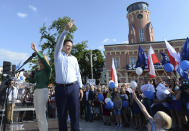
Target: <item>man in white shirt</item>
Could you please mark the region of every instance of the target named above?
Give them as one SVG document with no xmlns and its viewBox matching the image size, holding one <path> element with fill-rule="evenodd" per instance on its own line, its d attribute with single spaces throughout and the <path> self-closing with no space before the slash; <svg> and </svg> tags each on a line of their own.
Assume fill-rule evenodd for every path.
<svg viewBox="0 0 189 131">
<path fill-rule="evenodd" d="M 65 40 L 66 35 L 67 35 L 69 30 L 70 30 L 74 23 L 71 21 L 66 25 L 65 30 L 60 36 L 56 44 L 54 56 L 55 67 L 56 77 L 55 98 L 56 102 L 58 117 L 58 119 L 59 131 L 67 131 L 67 121 L 68 111 L 71 121 L 71 130 L 74 131 L 79 131 L 79 89 L 82 88 L 82 84 L 80 72 L 78 62 L 76 58 L 70 54 L 72 49 L 73 42 L 70 40 Z"/>
</svg>

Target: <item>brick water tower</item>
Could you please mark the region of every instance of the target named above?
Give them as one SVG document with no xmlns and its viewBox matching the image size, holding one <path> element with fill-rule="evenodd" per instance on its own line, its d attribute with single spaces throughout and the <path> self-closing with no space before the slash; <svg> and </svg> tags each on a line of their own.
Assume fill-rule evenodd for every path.
<svg viewBox="0 0 189 131">
<path fill-rule="evenodd" d="M 127 7 L 128 14 L 127 15 L 129 26 L 129 36 L 128 34 L 129 43 L 136 43 L 149 42 L 154 41 L 154 36 L 153 29 L 152 25 L 150 21 L 150 11 L 148 9 L 148 3 L 144 2 L 137 2 L 132 4 Z"/>
</svg>

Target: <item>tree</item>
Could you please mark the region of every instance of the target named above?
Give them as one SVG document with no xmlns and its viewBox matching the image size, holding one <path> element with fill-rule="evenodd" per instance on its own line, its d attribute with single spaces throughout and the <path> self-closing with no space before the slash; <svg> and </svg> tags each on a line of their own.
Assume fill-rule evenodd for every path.
<svg viewBox="0 0 189 131">
<path fill-rule="evenodd" d="M 90 61 L 86 61 L 87 54 L 90 54 L 90 50 L 87 50 L 87 41 L 84 41 L 75 45 L 73 45 L 72 55 L 74 55 L 77 59 L 80 66 L 80 70 L 83 82 L 84 83 L 86 83 L 88 78 L 91 78 L 91 68 Z M 103 67 L 104 63 L 104 58 L 100 50 L 96 49 L 97 50 L 92 50 L 93 54 L 96 54 L 97 59 L 98 60 L 93 62 L 93 69 L 94 79 L 96 79 L 98 84 L 99 80 Z"/>
<path fill-rule="evenodd" d="M 84 84 L 85 83 L 87 82 L 87 79 L 91 79 L 92 77 L 91 68 L 90 57 L 89 53 L 90 55 L 91 50 L 85 50 L 83 53 L 83 55 L 79 62 L 80 66 L 81 65 L 80 67 L 81 73 L 83 80 Z M 92 54 L 95 54 L 97 59 L 96 60 L 95 62 L 92 56 L 93 64 L 93 79 L 96 79 L 96 82 L 98 85 L 100 77 L 103 67 L 104 63 L 104 58 L 100 50 L 97 49 L 93 50 L 92 49 Z M 87 62 L 86 57 L 88 57 L 88 61 Z"/>
</svg>

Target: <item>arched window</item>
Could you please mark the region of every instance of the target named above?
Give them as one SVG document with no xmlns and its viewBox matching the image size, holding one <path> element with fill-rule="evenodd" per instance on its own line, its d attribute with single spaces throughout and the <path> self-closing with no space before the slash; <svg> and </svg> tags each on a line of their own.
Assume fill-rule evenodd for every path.
<svg viewBox="0 0 189 131">
<path fill-rule="evenodd" d="M 139 32 L 140 42 L 144 42 L 144 33 L 143 29 L 140 29 Z"/>
</svg>

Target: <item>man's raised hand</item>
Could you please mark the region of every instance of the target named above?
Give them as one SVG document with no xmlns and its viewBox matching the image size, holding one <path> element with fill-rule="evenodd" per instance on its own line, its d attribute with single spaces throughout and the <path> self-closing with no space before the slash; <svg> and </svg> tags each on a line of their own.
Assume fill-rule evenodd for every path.
<svg viewBox="0 0 189 131">
<path fill-rule="evenodd" d="M 65 28 L 66 31 L 69 31 L 74 24 L 74 21 L 72 20 L 69 22 L 68 23 Z"/>
</svg>

